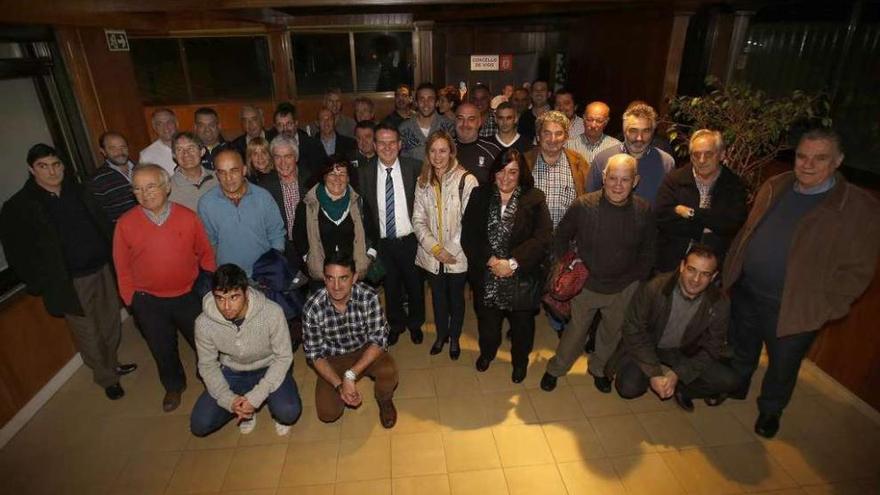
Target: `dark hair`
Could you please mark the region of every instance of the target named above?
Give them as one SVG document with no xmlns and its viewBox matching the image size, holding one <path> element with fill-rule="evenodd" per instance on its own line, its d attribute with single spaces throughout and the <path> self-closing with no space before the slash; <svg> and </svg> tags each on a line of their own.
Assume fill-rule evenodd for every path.
<svg viewBox="0 0 880 495">
<path fill-rule="evenodd" d="M 459 91 L 456 87 L 451 85 L 447 85 L 438 91 L 438 97 L 440 96 L 444 97 L 452 103 L 452 110 L 455 111 L 458 106 L 461 102 L 461 96 Z"/>
<path fill-rule="evenodd" d="M 518 185 L 521 186 L 523 191 L 529 190 L 534 187 L 534 179 L 529 166 L 522 153 L 514 148 L 509 148 L 502 152 L 494 162 L 489 172 L 490 179 L 494 181 L 494 176 L 512 162 L 516 162 L 519 170 Z"/>
<path fill-rule="evenodd" d="M 363 121 L 358 121 L 355 126 L 355 130 L 360 129 L 369 129 L 375 131 L 377 125 L 375 122 L 368 120 L 361 120 Z"/>
<path fill-rule="evenodd" d="M 349 176 L 350 181 L 354 173 L 354 170 L 349 160 L 343 155 L 339 153 L 334 153 L 327 158 L 317 174 L 315 183 L 324 181 L 327 175 L 331 173 L 335 168 L 340 167 L 345 168 Z"/>
<path fill-rule="evenodd" d="M 554 92 L 555 96 L 558 97 L 559 95 L 563 95 L 568 94 L 566 95 L 571 95 L 574 100 L 574 94 L 571 90 L 566 87 L 562 87 L 564 88 L 559 89 Z"/>
<path fill-rule="evenodd" d="M 516 114 L 516 110 L 512 104 L 512 103 L 506 101 L 501 103 L 496 107 L 495 112 L 497 116 L 497 111 L 504 110 L 509 110 L 507 109 L 514 111 Z"/>
<path fill-rule="evenodd" d="M 370 108 L 372 110 L 374 109 L 375 105 L 373 101 L 369 98 L 367 97 L 361 96 L 356 98 L 355 98 L 353 102 L 353 105 L 357 105 L 359 103 L 363 103 L 367 104 Z"/>
<path fill-rule="evenodd" d="M 700 243 L 696 243 L 692 245 L 683 258 L 685 260 L 691 255 L 696 255 L 697 257 L 716 259 L 716 266 L 718 262 L 718 256 L 714 249 L 710 246 L 706 244 Z M 717 265 L 716 268 L 717 271 Z"/>
<path fill-rule="evenodd" d="M 100 135 L 99 140 L 99 145 L 101 149 L 105 149 L 105 143 L 106 139 L 112 136 L 116 136 L 121 138 L 127 143 L 126 138 L 121 134 L 117 132 L 113 131 L 106 131 Z"/>
<path fill-rule="evenodd" d="M 194 119 L 198 118 L 201 115 L 207 115 L 212 116 L 219 121 L 219 116 L 215 109 L 208 107 L 200 107 L 195 111 L 194 115 Z"/>
<path fill-rule="evenodd" d="M 543 83 L 548 86 L 548 91 L 549 89 L 549 82 L 547 79 L 543 78 L 537 78 L 533 80 L 531 84 L 531 87 L 534 87 L 534 85 L 540 82 L 541 83 Z"/>
<path fill-rule="evenodd" d="M 350 269 L 352 273 L 356 273 L 355 263 L 352 257 L 349 255 L 344 254 L 338 251 L 333 251 L 326 255 L 323 265 L 324 269 L 330 265 L 334 265 L 346 267 Z"/>
<path fill-rule="evenodd" d="M 273 115 L 273 121 L 280 116 L 289 115 L 296 120 L 297 116 L 297 111 L 296 106 L 289 102 L 280 102 L 276 107 L 276 109 Z"/>
<path fill-rule="evenodd" d="M 51 156 L 58 157 L 58 154 L 52 146 L 43 143 L 39 143 L 32 146 L 27 153 L 27 164 L 32 167 L 35 162 L 40 159 Z"/>
<path fill-rule="evenodd" d="M 483 90 L 490 94 L 491 96 L 491 92 L 490 89 L 486 85 L 482 83 L 478 83 L 470 89 L 469 93 L 472 94 L 478 90 Z"/>
<path fill-rule="evenodd" d="M 429 82 L 424 82 L 420 84 L 417 87 L 415 92 L 417 95 L 419 91 L 426 89 L 428 89 L 434 92 L 435 96 L 437 95 L 437 89 L 433 83 Z"/>
<path fill-rule="evenodd" d="M 384 122 L 382 122 L 375 127 L 374 131 L 376 135 L 382 130 L 395 132 L 399 141 L 400 137 L 398 128 L 392 124 Z"/>
<path fill-rule="evenodd" d="M 194 133 L 190 131 L 180 131 L 175 133 L 171 140 L 172 144 L 172 153 L 176 152 L 177 144 L 179 140 L 184 138 L 190 140 L 200 148 L 203 146 L 200 138 Z"/>
<path fill-rule="evenodd" d="M 843 149 L 840 135 L 832 128 L 828 127 L 816 127 L 809 129 L 800 136 L 798 143 L 799 144 L 805 140 L 826 140 L 831 142 L 836 145 L 838 152 L 842 154 L 844 150 Z"/>
<path fill-rule="evenodd" d="M 248 286 L 248 278 L 244 270 L 237 265 L 229 263 L 221 265 L 217 268 L 212 277 L 212 291 L 224 293 L 239 289 L 246 293 Z"/>
</svg>

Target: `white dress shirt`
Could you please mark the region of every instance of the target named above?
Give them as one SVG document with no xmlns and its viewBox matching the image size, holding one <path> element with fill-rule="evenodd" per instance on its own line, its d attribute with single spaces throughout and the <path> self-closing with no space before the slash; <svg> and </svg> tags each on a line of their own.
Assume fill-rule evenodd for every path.
<svg viewBox="0 0 880 495">
<path fill-rule="evenodd" d="M 171 147 L 166 146 L 159 138 L 139 153 L 139 163 L 150 163 L 162 166 L 172 176 L 177 165 L 173 159 Z"/>
<path fill-rule="evenodd" d="M 391 175 L 394 185 L 395 229 L 397 237 L 403 237 L 412 233 L 413 231 L 404 188 L 400 162 L 397 158 L 391 168 L 392 170 Z M 377 194 L 378 214 L 380 234 L 380 238 L 386 238 L 385 191 L 385 184 L 387 173 L 387 167 L 381 160 L 377 160 Z"/>
</svg>

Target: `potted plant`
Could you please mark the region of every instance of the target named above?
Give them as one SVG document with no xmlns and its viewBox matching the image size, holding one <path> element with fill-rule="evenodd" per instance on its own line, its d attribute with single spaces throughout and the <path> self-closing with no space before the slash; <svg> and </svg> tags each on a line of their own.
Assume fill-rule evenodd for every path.
<svg viewBox="0 0 880 495">
<path fill-rule="evenodd" d="M 669 112 L 664 122 L 667 127 L 667 134 L 677 155 L 682 158 L 688 156 L 688 144 L 691 133 L 702 128 L 706 128 L 720 131 L 724 137 L 725 151 L 722 163 L 742 178 L 749 192 L 750 200 L 764 179 L 763 169 L 777 158 L 777 154 L 792 147 L 788 133 L 794 126 L 809 125 L 831 126 L 829 101 L 822 95 L 808 95 L 801 91 L 794 91 L 789 97 L 771 98 L 763 92 L 742 84 L 722 84 L 714 75 L 706 78 L 707 93 L 702 96 L 674 96 L 669 98 Z"/>
</svg>

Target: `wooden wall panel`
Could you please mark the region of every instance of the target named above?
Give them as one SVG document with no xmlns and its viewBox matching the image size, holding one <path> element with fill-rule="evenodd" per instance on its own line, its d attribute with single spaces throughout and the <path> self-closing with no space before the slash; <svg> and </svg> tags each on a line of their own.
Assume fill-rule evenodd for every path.
<svg viewBox="0 0 880 495">
<path fill-rule="evenodd" d="M 70 332 L 64 320 L 50 316 L 46 313 L 41 299 L 20 292 L 4 303 L 0 309 L 0 342 L 4 342 L 0 349 L 0 409 L 0 424 L 6 424 L 76 353 Z"/>
</svg>

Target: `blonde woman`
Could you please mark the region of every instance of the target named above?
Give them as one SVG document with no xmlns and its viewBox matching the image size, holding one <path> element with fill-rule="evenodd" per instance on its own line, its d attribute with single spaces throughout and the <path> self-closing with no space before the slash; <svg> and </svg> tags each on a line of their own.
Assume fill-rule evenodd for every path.
<svg viewBox="0 0 880 495">
<path fill-rule="evenodd" d="M 251 182 L 255 183 L 259 183 L 261 178 L 275 169 L 270 151 L 269 141 L 261 137 L 256 137 L 249 141 L 246 150 L 246 160 L 248 177 Z"/>
<path fill-rule="evenodd" d="M 449 355 L 452 360 L 457 360 L 460 355 L 459 341 L 465 312 L 464 289 L 467 276 L 467 260 L 460 244 L 461 228 L 461 219 L 471 192 L 478 184 L 477 179 L 466 171 L 457 161 L 454 140 L 450 134 L 441 130 L 429 135 L 426 145 L 426 155 L 415 193 L 412 221 L 414 231 L 419 244 L 416 256 L 416 264 L 427 272 L 431 289 L 437 338 L 430 350 L 431 355 L 440 354 L 447 340 L 450 342 Z"/>
</svg>

